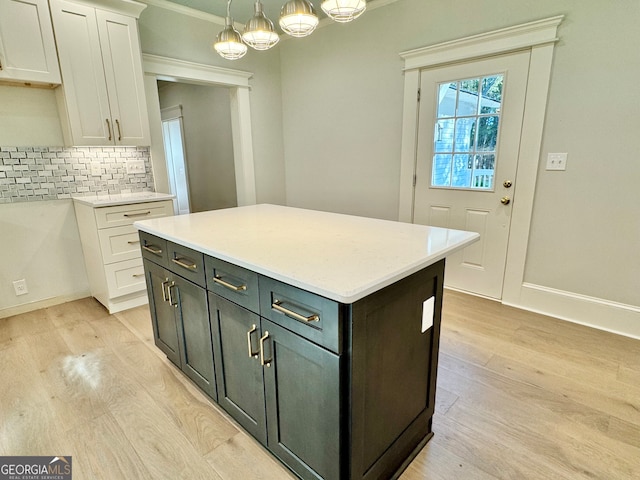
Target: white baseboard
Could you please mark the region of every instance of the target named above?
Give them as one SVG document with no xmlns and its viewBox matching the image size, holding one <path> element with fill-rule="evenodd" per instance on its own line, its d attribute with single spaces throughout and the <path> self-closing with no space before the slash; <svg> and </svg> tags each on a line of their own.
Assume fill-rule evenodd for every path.
<svg viewBox="0 0 640 480">
<path fill-rule="evenodd" d="M 523 283 L 519 302 L 503 302 L 504 304 L 565 320 L 633 338 L 640 339 L 640 307 L 618 303 L 606 300 L 528 283 Z"/>
<path fill-rule="evenodd" d="M 52 297 L 19 305 L 4 308 L 0 309 L 0 318 L 4 318 L 25 313 L 36 310 L 53 306 L 72 301 L 77 300 L 91 296 L 90 292 L 86 291 L 87 292 L 81 292 L 68 295 Z"/>
</svg>

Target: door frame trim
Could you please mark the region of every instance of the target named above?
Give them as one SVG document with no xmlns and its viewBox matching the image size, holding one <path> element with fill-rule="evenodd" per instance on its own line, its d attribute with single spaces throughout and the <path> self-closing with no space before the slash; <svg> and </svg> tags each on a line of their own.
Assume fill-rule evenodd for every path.
<svg viewBox="0 0 640 480">
<path fill-rule="evenodd" d="M 526 258 L 540 154 L 553 57 L 554 45 L 559 40 L 556 30 L 565 17 L 561 15 L 399 53 L 404 61 L 404 89 L 399 208 L 398 217 L 400 221 L 413 222 L 418 133 L 418 109 L 417 94 L 420 83 L 420 69 L 435 67 L 524 50 L 530 51 L 530 65 L 516 176 L 518 184 L 517 199 L 513 206 L 502 295 L 502 303 L 519 304 L 523 287 Z"/>
<path fill-rule="evenodd" d="M 177 59 L 147 54 L 143 54 L 144 79 L 151 133 L 151 155 L 156 191 L 169 192 L 169 182 L 162 138 L 162 129 L 157 80 L 189 83 L 191 84 L 228 87 L 230 92 L 231 117 L 237 200 L 238 206 L 256 204 L 256 191 L 249 90 L 249 80 L 254 73 L 195 63 Z"/>
</svg>

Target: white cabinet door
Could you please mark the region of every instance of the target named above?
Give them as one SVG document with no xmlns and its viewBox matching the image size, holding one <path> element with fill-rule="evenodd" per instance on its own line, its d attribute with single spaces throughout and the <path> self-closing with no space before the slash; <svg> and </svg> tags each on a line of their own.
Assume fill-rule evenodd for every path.
<svg viewBox="0 0 640 480">
<path fill-rule="evenodd" d="M 115 145 L 146 146 L 151 145 L 143 81 L 143 72 L 136 18 L 130 17 L 63 0 L 51 0 L 52 13 L 58 46 L 63 85 L 58 94 L 65 140 L 68 145 Z"/>
<path fill-rule="evenodd" d="M 55 44 L 47 0 L 0 0 L 0 79 L 9 81 L 60 84 L 60 75 Z"/>
<path fill-rule="evenodd" d="M 56 92 L 63 98 L 60 103 L 65 140 L 69 145 L 105 145 L 114 144 L 111 126 L 111 117 L 97 26 L 95 9 L 90 7 L 60 0 L 51 3 L 59 54 L 63 83 L 63 87 Z M 62 114 L 66 110 L 66 115 Z"/>
<path fill-rule="evenodd" d="M 97 10 L 98 31 L 100 36 L 103 58 L 103 62 L 109 97 L 109 103 L 114 126 L 113 134 L 117 144 L 142 146 L 149 145 L 149 126 L 148 122 L 141 53 L 139 44 L 136 19 L 127 16 L 105 11 Z"/>
</svg>

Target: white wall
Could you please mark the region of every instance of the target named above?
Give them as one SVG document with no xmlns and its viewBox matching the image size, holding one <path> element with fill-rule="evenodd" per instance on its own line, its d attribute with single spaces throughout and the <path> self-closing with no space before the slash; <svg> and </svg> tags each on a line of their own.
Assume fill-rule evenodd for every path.
<svg viewBox="0 0 640 480">
<path fill-rule="evenodd" d="M 561 14 L 567 15 L 560 27 L 552 75 L 525 277 L 525 282 L 565 295 L 629 309 L 637 320 L 640 310 L 640 212 L 640 162 L 636 161 L 637 141 L 640 124 L 640 95 L 635 80 L 640 77 L 639 30 L 640 3 L 635 0 L 609 2 L 574 0 L 544 0 L 515 2 L 508 0 L 442 2 L 434 0 L 404 0 L 367 12 L 352 25 L 332 25 L 299 42 L 291 41 L 281 44 L 284 133 L 287 197 L 289 205 L 396 219 L 398 206 L 403 80 L 399 52 Z M 543 165 L 547 152 L 569 152 L 567 172 L 546 172 Z M 638 320 L 632 328 L 637 336 L 640 329 Z"/>
<path fill-rule="evenodd" d="M 5 204 L 0 205 L 0 266 L 0 318 L 31 309 L 29 304 L 35 303 L 39 307 L 64 301 L 85 297 L 90 295 L 72 200 L 45 201 Z M 20 279 L 26 279 L 29 293 L 19 297 L 15 295 L 12 282 Z"/>
<path fill-rule="evenodd" d="M 224 87 L 205 86 L 180 83 L 164 83 L 159 89 L 160 107 L 165 108 L 177 105 L 182 105 L 184 136 L 189 183 L 191 212 L 196 212 L 237 206 L 231 123 L 231 111 L 229 89 Z"/>
<path fill-rule="evenodd" d="M 188 61 L 250 72 L 254 74 L 250 81 L 251 89 L 250 96 L 257 199 L 258 203 L 269 203 L 282 204 L 286 203 L 282 130 L 282 113 L 280 83 L 280 58 L 278 49 L 262 52 L 249 51 L 245 57 L 236 61 L 227 61 L 218 56 L 211 48 L 217 34 L 224 27 L 204 20 L 183 15 L 150 5 L 142 12 L 139 22 L 142 52 Z"/>
</svg>

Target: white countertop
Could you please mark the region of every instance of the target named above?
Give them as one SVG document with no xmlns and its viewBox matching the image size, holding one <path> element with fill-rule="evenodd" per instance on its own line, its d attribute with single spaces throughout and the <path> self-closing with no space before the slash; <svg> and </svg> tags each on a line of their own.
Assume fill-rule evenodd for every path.
<svg viewBox="0 0 640 480">
<path fill-rule="evenodd" d="M 133 224 L 139 229 L 284 282 L 343 303 L 352 303 L 425 267 L 478 240 L 477 233 L 295 208 L 263 204 L 139 221 Z"/>
<path fill-rule="evenodd" d="M 174 195 L 162 193 L 148 192 L 137 192 L 133 193 L 108 194 L 88 195 L 83 195 L 73 196 L 72 199 L 76 202 L 82 203 L 94 207 L 101 207 L 117 205 L 124 205 L 173 199 Z"/>
</svg>

